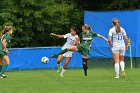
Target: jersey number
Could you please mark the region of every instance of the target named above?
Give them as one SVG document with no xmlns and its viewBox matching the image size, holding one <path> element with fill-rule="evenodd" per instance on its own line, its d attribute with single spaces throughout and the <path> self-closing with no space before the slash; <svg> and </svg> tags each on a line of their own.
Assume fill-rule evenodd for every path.
<svg viewBox="0 0 140 93">
<path fill-rule="evenodd" d="M 118 40 L 122 40 L 123 38 L 122 34 L 119 34 L 118 36 Z"/>
</svg>

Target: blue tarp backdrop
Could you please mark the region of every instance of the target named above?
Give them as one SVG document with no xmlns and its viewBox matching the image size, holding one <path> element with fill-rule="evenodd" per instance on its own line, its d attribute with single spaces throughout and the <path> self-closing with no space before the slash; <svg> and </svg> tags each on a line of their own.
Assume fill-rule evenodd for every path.
<svg viewBox="0 0 140 93">
<path fill-rule="evenodd" d="M 8 65 L 8 70 L 16 69 L 20 70 L 25 69 L 35 69 L 50 68 L 55 68 L 57 67 L 56 62 L 56 58 L 49 58 L 51 56 L 49 55 L 53 55 L 53 54 L 58 52 L 62 49 L 58 47 L 57 48 L 55 47 L 50 48 L 46 47 L 42 48 L 14 48 L 9 50 L 9 57 L 11 62 L 9 66 Z M 82 66 L 82 62 L 81 64 L 82 60 L 81 55 L 79 53 L 75 52 L 73 55 L 73 56 L 70 63 L 69 63 L 68 67 L 80 67 Z M 45 64 L 41 63 L 41 58 L 44 56 L 48 57 L 49 59 L 49 63 L 47 64 Z M 64 62 L 64 60 L 62 63 L 63 66 Z"/>
<path fill-rule="evenodd" d="M 93 29 L 92 30 L 106 37 L 107 39 L 109 30 L 113 25 L 112 24 L 112 18 L 118 18 L 120 21 L 120 25 L 125 29 L 128 36 L 131 40 L 132 50 L 132 56 L 135 57 L 140 57 L 140 25 L 140 10 L 135 10 L 133 11 L 115 11 L 105 12 L 95 11 L 97 12 L 85 11 L 84 14 L 84 22 L 85 24 L 89 24 Z M 99 38 L 95 38 L 92 45 L 90 53 L 90 57 L 95 57 L 112 58 L 112 54 L 110 49 L 108 43 L 103 40 Z M 130 53 L 129 48 L 126 53 L 126 57 L 127 55 L 129 58 Z"/>
</svg>

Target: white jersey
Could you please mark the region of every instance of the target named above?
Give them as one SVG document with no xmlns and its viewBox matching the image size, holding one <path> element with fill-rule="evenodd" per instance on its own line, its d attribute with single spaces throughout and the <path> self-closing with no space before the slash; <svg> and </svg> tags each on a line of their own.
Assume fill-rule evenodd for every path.
<svg viewBox="0 0 140 93">
<path fill-rule="evenodd" d="M 112 37 L 112 41 L 113 47 L 121 46 L 125 46 L 124 38 L 124 34 L 125 36 L 126 34 L 125 30 L 121 27 L 120 26 L 120 31 L 121 29 L 120 33 L 116 33 L 115 27 L 113 27 L 109 30 L 109 34 L 108 35 Z"/>
<path fill-rule="evenodd" d="M 67 40 L 65 44 L 63 45 L 62 50 L 72 46 L 76 39 L 77 37 L 78 39 L 78 35 L 72 36 L 71 33 L 70 33 L 63 35 L 65 37 L 63 38 L 67 38 Z"/>
</svg>

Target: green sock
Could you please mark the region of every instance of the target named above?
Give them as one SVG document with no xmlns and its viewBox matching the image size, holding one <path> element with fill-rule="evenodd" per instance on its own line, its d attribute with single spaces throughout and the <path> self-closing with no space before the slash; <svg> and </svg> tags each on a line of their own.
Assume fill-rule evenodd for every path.
<svg viewBox="0 0 140 93">
<path fill-rule="evenodd" d="M 4 73 L 6 70 L 8 66 L 8 64 L 6 62 L 2 65 L 1 74 L 5 74 Z"/>
<path fill-rule="evenodd" d="M 0 67 L 0 71 L 1 73 L 2 66 L 1 64 Z"/>
<path fill-rule="evenodd" d="M 68 51 L 67 48 L 63 50 L 56 54 L 56 56 L 58 56 L 67 52 Z"/>
</svg>

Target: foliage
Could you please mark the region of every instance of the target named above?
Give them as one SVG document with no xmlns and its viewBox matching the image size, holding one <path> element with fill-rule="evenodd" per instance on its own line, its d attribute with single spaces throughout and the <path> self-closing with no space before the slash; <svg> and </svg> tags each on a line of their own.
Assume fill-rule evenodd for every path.
<svg viewBox="0 0 140 93">
<path fill-rule="evenodd" d="M 115 9 L 120 10 L 127 10 L 130 9 L 128 10 L 136 9 L 140 8 L 140 1 L 136 0 L 115 0 L 106 8 L 112 10 L 117 10 Z"/>
<path fill-rule="evenodd" d="M 76 4 L 74 3 L 68 4 L 68 3 L 63 1 L 59 2 L 58 2 L 55 0 L 12 0 L 3 0 L 5 1 L 1 1 L 0 6 L 1 10 L 0 14 L 0 18 L 2 19 L 0 23 L 0 31 L 6 25 L 11 24 L 15 27 L 14 36 L 12 46 L 15 47 L 28 47 L 43 46 L 60 45 L 64 42 L 60 43 L 61 39 L 60 41 L 56 40 L 56 38 L 51 38 L 49 35 L 49 33 L 53 32 L 58 34 L 62 34 L 66 33 L 67 29 L 68 31 L 70 27 L 74 22 L 74 26 L 75 26 L 79 25 L 79 21 L 82 15 L 76 8 Z M 71 20 L 74 20 L 72 23 Z"/>
<path fill-rule="evenodd" d="M 83 14 L 84 10 L 88 10 L 92 11 L 99 10 L 110 10 L 135 9 L 139 9 L 140 7 L 140 1 L 138 0 L 1 0 L 0 3 L 0 20 L 1 18 L 0 25 L 0 31 L 2 31 L 3 27 L 6 25 L 13 25 L 15 29 L 14 30 L 13 38 L 11 46 L 14 47 L 29 47 L 58 46 L 62 45 L 64 42 L 63 38 L 59 40 L 56 38 L 51 37 L 50 38 L 49 33 L 53 32 L 59 34 L 64 34 L 68 32 L 70 27 L 73 26 L 78 27 L 76 28 L 80 29 L 82 24 L 83 24 Z"/>
</svg>

